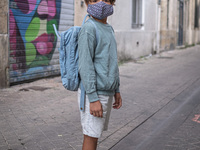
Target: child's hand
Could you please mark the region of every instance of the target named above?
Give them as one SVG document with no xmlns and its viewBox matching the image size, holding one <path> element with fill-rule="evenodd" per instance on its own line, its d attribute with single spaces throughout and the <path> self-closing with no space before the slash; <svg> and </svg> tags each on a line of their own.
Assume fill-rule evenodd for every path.
<svg viewBox="0 0 200 150">
<path fill-rule="evenodd" d="M 102 106 L 100 101 L 98 101 L 90 103 L 90 114 L 96 117 L 101 117 L 102 119 L 103 115 L 103 111 Z"/>
<path fill-rule="evenodd" d="M 115 103 L 113 103 L 113 108 L 115 109 L 119 109 L 122 105 L 122 99 L 120 93 L 115 93 L 114 97 L 115 99 Z"/>
</svg>

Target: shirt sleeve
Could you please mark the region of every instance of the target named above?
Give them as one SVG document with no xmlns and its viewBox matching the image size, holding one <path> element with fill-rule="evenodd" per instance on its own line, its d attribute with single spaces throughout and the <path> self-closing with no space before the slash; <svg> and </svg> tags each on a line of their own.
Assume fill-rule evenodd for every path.
<svg viewBox="0 0 200 150">
<path fill-rule="evenodd" d="M 118 78 L 118 81 L 119 85 L 117 89 L 116 88 L 115 93 L 120 93 L 120 78 Z"/>
<path fill-rule="evenodd" d="M 94 66 L 94 62 L 93 62 L 95 54 L 96 42 L 96 38 L 90 33 L 86 31 L 81 31 L 80 35 L 79 36 L 78 43 L 79 61 L 79 72 L 81 79 L 81 81 L 85 89 L 85 90 L 90 102 L 94 102 L 99 100 L 96 89 L 96 74 Z"/>
<path fill-rule="evenodd" d="M 120 93 L 120 88 L 118 87 L 115 91 L 115 93 Z"/>
</svg>

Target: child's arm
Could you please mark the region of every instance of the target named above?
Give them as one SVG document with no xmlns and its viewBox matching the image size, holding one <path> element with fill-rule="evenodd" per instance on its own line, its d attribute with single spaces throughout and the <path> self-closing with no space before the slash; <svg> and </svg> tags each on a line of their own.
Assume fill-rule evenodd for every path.
<svg viewBox="0 0 200 150">
<path fill-rule="evenodd" d="M 79 72 L 81 79 L 81 81 L 85 89 L 85 90 L 90 102 L 94 102 L 99 100 L 96 90 L 96 73 L 93 60 L 94 60 L 95 54 L 96 40 L 94 36 L 90 33 L 93 32 L 87 29 L 85 32 L 85 28 L 83 29 L 82 30 L 80 36 L 79 34 L 78 44 L 79 60 L 78 65 L 79 63 Z M 95 30 L 94 32 L 96 33 Z"/>
<path fill-rule="evenodd" d="M 90 105 L 90 114 L 97 117 L 101 117 L 102 119 L 103 115 L 103 111 L 101 102 L 99 100 L 95 102 L 91 102 Z"/>
<path fill-rule="evenodd" d="M 91 35 L 92 31 L 87 31 L 83 30 L 82 32 L 83 33 L 79 35 L 78 47 L 79 53 L 79 73 L 81 77 L 82 82 L 84 86 L 85 90 L 90 102 L 90 114 L 96 117 L 103 117 L 103 111 L 101 103 L 99 100 L 96 90 L 96 73 L 94 67 L 93 61 L 95 53 L 94 51 L 96 46 L 96 39 L 95 37 Z M 96 34 L 95 30 L 94 31 Z"/>
<path fill-rule="evenodd" d="M 122 105 L 122 99 L 120 93 L 115 93 L 114 98 L 115 98 L 115 102 L 113 104 L 113 108 L 115 109 L 119 109 Z"/>
</svg>

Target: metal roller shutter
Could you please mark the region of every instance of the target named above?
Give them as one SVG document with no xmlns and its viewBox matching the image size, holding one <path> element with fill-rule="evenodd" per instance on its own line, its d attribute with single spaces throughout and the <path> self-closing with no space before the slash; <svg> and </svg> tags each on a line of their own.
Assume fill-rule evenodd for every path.
<svg viewBox="0 0 200 150">
<path fill-rule="evenodd" d="M 60 70 L 59 63 L 59 58 L 57 38 L 53 29 L 52 24 L 56 24 L 58 29 L 61 31 L 63 31 L 74 25 L 74 0 L 10 0 L 9 13 L 9 29 L 10 51 L 10 83 L 22 82 L 26 80 L 30 80 L 59 74 Z"/>
</svg>

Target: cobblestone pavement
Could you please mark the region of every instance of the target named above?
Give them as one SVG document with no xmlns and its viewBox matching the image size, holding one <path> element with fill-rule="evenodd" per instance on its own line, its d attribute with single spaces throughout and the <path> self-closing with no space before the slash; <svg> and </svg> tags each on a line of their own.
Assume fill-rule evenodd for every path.
<svg viewBox="0 0 200 150">
<path fill-rule="evenodd" d="M 81 148 L 83 138 L 81 129 L 76 92 L 70 92 L 64 89 L 61 82 L 60 77 L 44 79 L 29 83 L 13 86 L 11 88 L 0 90 L 0 150 L 21 150 L 25 149 L 30 150 L 80 150 Z M 141 124 L 150 117 L 157 111 L 164 106 L 177 95 L 194 82 L 199 77 L 200 63 L 200 46 L 196 46 L 188 49 L 171 51 L 166 52 L 139 60 L 136 63 L 132 62 L 126 63 L 120 66 L 121 91 L 123 99 L 123 107 L 119 110 L 112 110 L 110 122 L 108 131 L 103 134 L 102 138 L 99 139 L 98 150 L 107 150 L 135 128 Z"/>
</svg>

